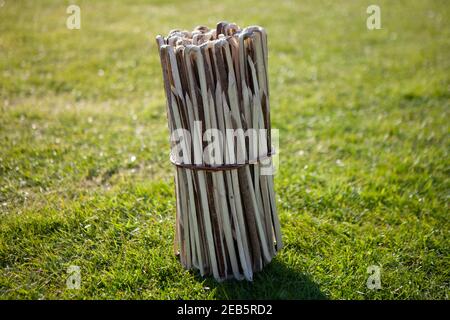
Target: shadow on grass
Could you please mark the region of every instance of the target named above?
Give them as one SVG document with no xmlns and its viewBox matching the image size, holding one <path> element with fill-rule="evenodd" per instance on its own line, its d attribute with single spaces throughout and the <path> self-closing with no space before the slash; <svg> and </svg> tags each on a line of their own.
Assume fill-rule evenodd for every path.
<svg viewBox="0 0 450 320">
<path fill-rule="evenodd" d="M 327 299 L 326 295 L 320 291 L 318 285 L 311 280 L 308 276 L 298 271 L 288 267 L 284 264 L 275 258 L 272 262 L 263 269 L 263 271 L 255 274 L 253 282 L 232 280 L 225 281 L 221 283 L 216 282 L 211 276 L 205 280 L 198 275 L 197 280 L 204 282 L 204 285 L 216 290 L 215 295 L 216 299 L 316 299 L 320 300 Z"/>
</svg>

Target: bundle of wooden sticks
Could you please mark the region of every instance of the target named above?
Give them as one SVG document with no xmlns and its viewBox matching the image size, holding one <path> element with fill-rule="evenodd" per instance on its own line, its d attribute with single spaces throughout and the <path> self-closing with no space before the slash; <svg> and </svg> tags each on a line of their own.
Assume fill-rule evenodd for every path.
<svg viewBox="0 0 450 320">
<path fill-rule="evenodd" d="M 176 165 L 176 184 L 177 216 L 175 240 L 175 251 L 186 269 L 199 269 L 202 276 L 211 274 L 219 281 L 229 278 L 252 280 L 254 271 L 260 271 L 282 247 L 280 226 L 276 210 L 271 156 L 274 151 L 271 145 L 267 56 L 267 37 L 264 29 L 257 26 L 240 29 L 236 24 L 219 22 L 215 30 L 200 26 L 191 31 L 172 30 L 167 37 L 158 36 L 156 40 L 159 48 L 167 102 L 167 112 L 172 145 L 171 161 Z M 205 148 L 208 142 L 214 144 L 215 148 Z"/>
</svg>

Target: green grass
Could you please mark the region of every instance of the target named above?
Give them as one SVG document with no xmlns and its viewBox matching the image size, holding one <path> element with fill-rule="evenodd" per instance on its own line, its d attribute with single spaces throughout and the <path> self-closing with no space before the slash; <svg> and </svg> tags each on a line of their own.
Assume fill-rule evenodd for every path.
<svg viewBox="0 0 450 320">
<path fill-rule="evenodd" d="M 369 31 L 366 27 L 366 7 L 374 1 L 151 1 L 75 1 L 81 8 L 82 30 L 68 30 L 65 26 L 67 1 L 4 1 L 0 11 L 0 297 L 4 299 L 168 299 L 265 298 L 288 299 L 449 299 L 449 194 L 450 8 L 446 1 L 375 1 L 381 8 L 382 30 Z M 252 283 L 231 281 L 220 284 L 183 269 L 173 253 L 175 203 L 173 169 L 168 160 L 169 143 L 162 78 L 154 37 L 176 27 L 190 29 L 199 24 L 213 25 L 220 20 L 234 21 L 242 26 L 260 24 L 269 32 L 269 63 L 273 127 L 280 130 L 280 169 L 274 180 L 285 246 L 273 262 Z M 71 265 L 81 266 L 81 290 L 66 290 L 67 268 Z M 381 265 L 381 290 L 367 289 L 367 266 Z"/>
</svg>

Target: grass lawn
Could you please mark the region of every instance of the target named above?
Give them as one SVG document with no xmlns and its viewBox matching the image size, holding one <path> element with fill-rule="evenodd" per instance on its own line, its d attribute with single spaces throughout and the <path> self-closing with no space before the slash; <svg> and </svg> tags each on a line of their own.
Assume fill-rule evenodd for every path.
<svg viewBox="0 0 450 320">
<path fill-rule="evenodd" d="M 0 299 L 226 299 L 230 298 L 321 299 L 449 299 L 450 261 L 449 222 L 450 11 L 448 1 L 361 1 L 137 1 L 72 1 L 81 7 L 81 30 L 66 29 L 68 1 L 2 1 L 0 5 Z M 174 170 L 168 159 L 169 141 L 161 70 L 154 37 L 175 28 L 190 29 L 199 24 L 213 26 L 223 19 L 243 25 L 262 25 L 268 30 L 272 126 L 280 130 L 280 166 L 274 182 L 285 247 L 264 271 L 256 275 L 253 283 L 232 281 L 220 283 L 183 269 L 173 253 L 175 215 Z M 381 7 L 382 30 L 366 29 L 367 6 L 374 3 Z M 81 267 L 81 289 L 66 289 L 67 268 L 72 265 Z M 367 289 L 368 266 L 381 266 L 381 290 Z"/>
</svg>

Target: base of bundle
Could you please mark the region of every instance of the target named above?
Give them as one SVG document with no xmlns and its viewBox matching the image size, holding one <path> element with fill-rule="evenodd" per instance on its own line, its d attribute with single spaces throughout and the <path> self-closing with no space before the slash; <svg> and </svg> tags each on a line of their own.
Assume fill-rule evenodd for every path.
<svg viewBox="0 0 450 320">
<path fill-rule="evenodd" d="M 247 165 L 235 170 L 208 172 L 177 167 L 175 179 L 177 210 L 175 240 L 174 245 L 175 252 L 179 252 L 180 261 L 186 269 L 198 269 L 201 275 L 212 275 L 216 280 L 221 281 L 231 277 L 239 280 L 244 279 L 252 281 L 254 272 L 260 271 L 276 254 L 282 247 L 281 229 L 277 213 L 275 195 L 273 185 L 273 176 L 267 176 L 261 175 L 261 165 Z"/>
<path fill-rule="evenodd" d="M 201 275 L 212 275 L 216 280 L 221 281 L 231 277 L 240 280 L 245 279 L 252 281 L 254 272 L 260 271 L 276 254 L 282 248 L 281 230 L 275 203 L 275 194 L 273 188 L 273 176 L 264 176 L 260 174 L 260 166 L 256 164 L 245 166 L 235 170 L 212 172 L 207 172 L 181 168 L 177 168 L 175 178 L 177 209 L 175 240 L 174 245 L 175 252 L 179 252 L 180 261 L 186 269 L 198 269 Z"/>
<path fill-rule="evenodd" d="M 197 265 L 188 265 L 180 261 L 184 268 L 188 270 L 194 270 L 199 272 L 202 277 L 207 277 L 212 276 L 216 281 L 221 282 L 227 280 L 242 280 L 253 281 L 253 275 L 257 272 L 262 271 L 266 265 L 268 265 L 275 256 L 274 254 L 269 261 L 261 261 L 254 266 L 254 268 L 247 270 L 244 274 L 244 270 L 240 269 L 237 273 L 233 273 L 230 266 L 228 266 L 228 270 L 223 274 L 214 275 L 211 266 L 207 265 L 203 265 L 203 268 L 201 268 Z M 176 255 L 181 261 L 181 253 L 177 251 Z M 273 245 L 276 247 L 276 244 Z"/>
</svg>

